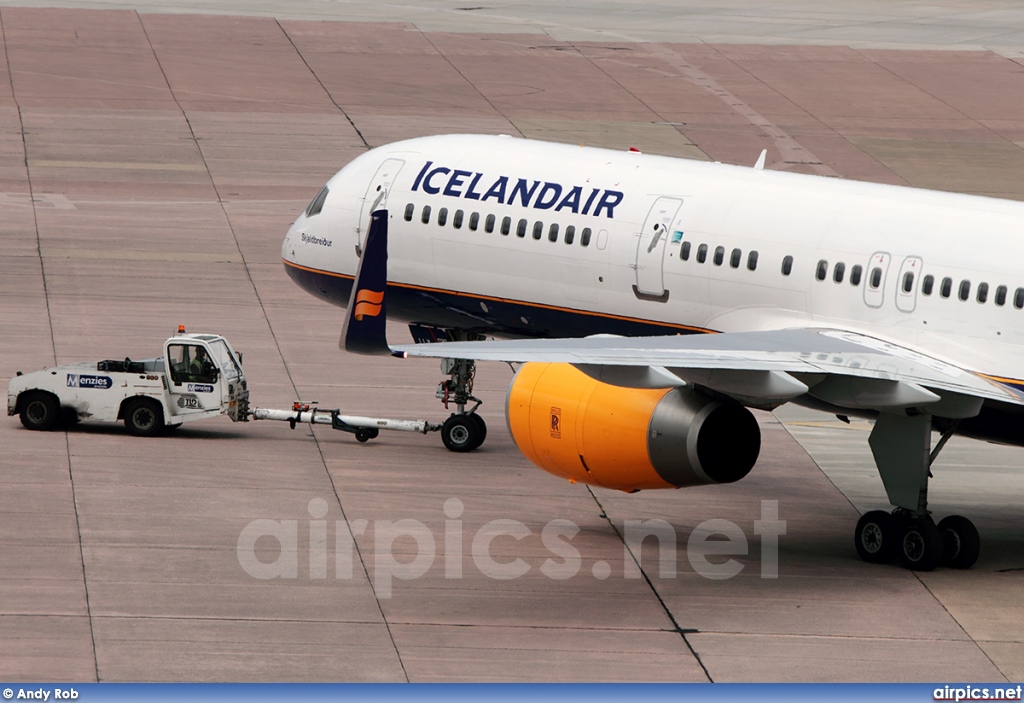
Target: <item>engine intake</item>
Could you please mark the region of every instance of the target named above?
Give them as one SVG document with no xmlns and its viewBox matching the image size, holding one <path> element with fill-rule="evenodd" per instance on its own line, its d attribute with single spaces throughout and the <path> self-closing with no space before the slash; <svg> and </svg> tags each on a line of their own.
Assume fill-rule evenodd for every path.
<svg viewBox="0 0 1024 703">
<path fill-rule="evenodd" d="M 641 389 L 613 386 L 594 380 L 566 363 L 527 363 L 517 372 L 509 388 L 506 411 L 509 429 L 519 450 L 533 463 L 552 474 L 576 481 L 630 492 L 643 489 L 670 488 L 737 481 L 747 475 L 756 462 L 760 448 L 760 428 L 750 411 L 737 403 L 708 397 L 687 386 L 669 389 Z"/>
</svg>

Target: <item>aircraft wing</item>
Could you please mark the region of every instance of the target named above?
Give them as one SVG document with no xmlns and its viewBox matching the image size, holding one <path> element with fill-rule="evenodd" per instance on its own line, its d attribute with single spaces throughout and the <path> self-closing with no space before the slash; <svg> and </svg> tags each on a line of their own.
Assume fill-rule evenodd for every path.
<svg viewBox="0 0 1024 703">
<path fill-rule="evenodd" d="M 757 405 L 758 401 L 783 401 L 801 395 L 813 386 L 815 396 L 844 407 L 867 408 L 908 407 L 959 398 L 992 399 L 1024 406 L 1024 393 L 1020 389 L 896 344 L 854 332 L 836 329 L 801 328 L 784 330 L 677 336 L 522 340 L 398 345 L 394 350 L 408 356 L 520 362 L 560 362 L 573 364 L 589 375 L 616 385 L 662 387 L 671 384 L 671 376 L 705 386 Z"/>
</svg>

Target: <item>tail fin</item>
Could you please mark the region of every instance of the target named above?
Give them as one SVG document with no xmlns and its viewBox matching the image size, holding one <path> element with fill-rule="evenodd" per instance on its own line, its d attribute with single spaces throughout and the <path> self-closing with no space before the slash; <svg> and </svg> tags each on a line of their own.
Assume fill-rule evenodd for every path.
<svg viewBox="0 0 1024 703">
<path fill-rule="evenodd" d="M 340 347 L 348 352 L 373 355 L 392 354 L 386 338 L 386 301 L 387 271 L 387 232 L 388 210 L 377 210 L 371 214 L 371 221 L 349 301 L 346 320 L 342 332 Z"/>
</svg>

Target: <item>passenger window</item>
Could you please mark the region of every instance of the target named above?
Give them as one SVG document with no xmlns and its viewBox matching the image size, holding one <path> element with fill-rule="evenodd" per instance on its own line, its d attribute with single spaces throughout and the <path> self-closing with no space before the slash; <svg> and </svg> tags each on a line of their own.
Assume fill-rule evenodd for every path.
<svg viewBox="0 0 1024 703">
<path fill-rule="evenodd" d="M 717 246 L 715 252 L 713 261 L 714 265 L 719 266 L 723 263 L 724 259 L 725 248 L 722 246 Z"/>
<path fill-rule="evenodd" d="M 448 215 L 448 208 L 440 208 L 438 212 L 438 225 L 443 226 L 446 224 Z"/>
<path fill-rule="evenodd" d="M 853 266 L 851 270 L 850 280 L 851 286 L 859 286 L 861 282 L 863 269 L 861 265 L 858 264 Z"/>
<path fill-rule="evenodd" d="M 708 244 L 702 244 L 698 247 L 697 258 L 698 263 L 705 263 L 707 259 L 708 248 Z"/>
<path fill-rule="evenodd" d="M 902 285 L 902 289 L 904 293 L 909 293 L 913 290 L 914 276 L 914 272 L 909 271 L 904 274 Z"/>
<path fill-rule="evenodd" d="M 575 230 L 575 226 L 571 225 L 566 227 L 564 237 L 564 243 L 568 245 L 572 244 L 574 240 Z"/>
<path fill-rule="evenodd" d="M 1001 285 L 997 287 L 995 298 L 995 304 L 999 306 L 1005 305 L 1008 290 L 1006 285 Z"/>
<path fill-rule="evenodd" d="M 731 268 L 737 269 L 741 263 L 742 257 L 742 253 L 740 249 L 737 248 L 732 250 L 731 254 L 730 263 Z"/>
<path fill-rule="evenodd" d="M 989 284 L 984 282 L 979 284 L 977 292 L 976 297 L 977 302 L 982 304 L 987 302 L 989 289 Z"/>
<path fill-rule="evenodd" d="M 791 274 L 793 263 L 793 257 L 788 255 L 784 257 L 781 270 L 783 275 L 788 276 Z"/>
<path fill-rule="evenodd" d="M 845 273 L 845 263 L 841 262 L 837 262 L 834 271 L 833 275 L 833 279 L 835 283 L 842 283 L 844 279 Z"/>
<path fill-rule="evenodd" d="M 816 279 L 819 281 L 824 281 L 827 275 L 828 264 L 827 260 L 820 260 L 818 263 L 816 273 Z"/>
<path fill-rule="evenodd" d="M 425 205 L 422 212 L 421 219 L 422 224 L 429 224 L 431 215 L 431 206 Z"/>
<path fill-rule="evenodd" d="M 583 229 L 581 233 L 581 247 L 588 247 L 591 239 L 592 232 L 591 228 L 588 227 Z"/>
<path fill-rule="evenodd" d="M 871 289 L 877 289 L 881 285 L 882 279 L 882 270 L 879 266 L 871 270 L 870 285 Z"/>
<path fill-rule="evenodd" d="M 681 246 L 680 257 L 682 261 L 688 261 L 690 256 L 691 250 L 691 241 L 684 241 Z"/>
<path fill-rule="evenodd" d="M 1019 288 L 1015 290 L 1014 305 L 1015 308 L 1020 309 L 1024 308 L 1024 288 Z"/>
<path fill-rule="evenodd" d="M 538 240 L 542 238 L 543 234 L 544 226 L 543 222 L 538 221 L 534 223 L 533 232 L 533 239 Z"/>
<path fill-rule="evenodd" d="M 525 219 L 520 219 L 518 223 L 517 228 L 516 235 L 520 238 L 524 238 L 526 234 L 528 226 L 528 221 Z"/>
<path fill-rule="evenodd" d="M 404 217 L 405 221 L 410 222 L 412 219 L 414 214 L 415 208 L 414 204 L 408 203 L 405 209 Z"/>
<path fill-rule="evenodd" d="M 511 222 L 511 218 L 507 216 L 503 218 L 500 231 L 502 235 L 506 236 L 510 234 Z"/>
<path fill-rule="evenodd" d="M 946 276 L 942 281 L 940 289 L 940 296 L 943 298 L 949 298 L 951 294 L 952 284 L 952 279 Z"/>
<path fill-rule="evenodd" d="M 453 227 L 456 229 L 461 229 L 463 222 L 464 217 L 464 213 L 461 209 L 456 211 L 453 217 Z"/>
<path fill-rule="evenodd" d="M 555 223 L 551 223 L 548 234 L 548 238 L 550 242 L 558 242 L 559 225 Z"/>
<path fill-rule="evenodd" d="M 961 283 L 959 287 L 959 299 L 962 301 L 966 301 L 970 296 L 970 291 L 971 285 L 970 281 L 965 279 Z"/>
<path fill-rule="evenodd" d="M 486 216 L 485 223 L 485 233 L 491 233 L 494 231 L 496 216 L 492 214 Z"/>
<path fill-rule="evenodd" d="M 479 221 L 479 214 L 475 212 L 470 215 L 468 228 L 472 231 L 476 231 L 478 229 Z"/>
<path fill-rule="evenodd" d="M 922 287 L 921 291 L 923 295 L 929 296 L 933 293 L 934 280 L 934 276 L 930 275 L 926 275 L 922 281 Z"/>
<path fill-rule="evenodd" d="M 753 250 L 748 254 L 747 265 L 748 270 L 752 271 L 756 270 L 758 259 L 758 252 L 755 250 Z"/>
</svg>

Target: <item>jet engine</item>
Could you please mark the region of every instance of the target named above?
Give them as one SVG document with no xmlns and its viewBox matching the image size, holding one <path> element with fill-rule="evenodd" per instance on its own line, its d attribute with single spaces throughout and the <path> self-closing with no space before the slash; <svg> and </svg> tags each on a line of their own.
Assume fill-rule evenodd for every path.
<svg viewBox="0 0 1024 703">
<path fill-rule="evenodd" d="M 598 382 L 566 363 L 527 363 L 518 370 L 508 390 L 506 413 L 509 429 L 519 450 L 538 467 L 566 479 L 629 492 L 645 489 L 670 488 L 716 483 L 730 483 L 745 477 L 756 463 L 760 447 L 759 425 L 748 409 L 735 402 L 708 397 L 688 386 L 665 389 L 626 388 Z"/>
</svg>

